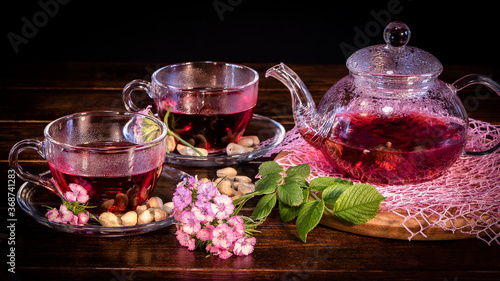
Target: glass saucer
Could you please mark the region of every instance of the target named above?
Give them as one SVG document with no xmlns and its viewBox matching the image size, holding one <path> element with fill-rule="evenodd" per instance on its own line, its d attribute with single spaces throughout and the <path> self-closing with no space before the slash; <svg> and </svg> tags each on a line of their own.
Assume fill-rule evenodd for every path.
<svg viewBox="0 0 500 281">
<path fill-rule="evenodd" d="M 245 131 L 245 135 L 257 135 L 262 142 L 251 152 L 234 155 L 228 155 L 223 152 L 210 154 L 206 157 L 196 156 L 186 156 L 174 153 L 167 153 L 165 162 L 183 166 L 196 166 L 200 167 L 217 166 L 226 166 L 233 165 L 252 160 L 262 156 L 271 149 L 275 147 L 283 141 L 285 134 L 285 129 L 281 124 L 269 118 L 256 114 L 254 114 L 252 119 Z"/>
<path fill-rule="evenodd" d="M 45 216 L 47 208 L 43 206 L 58 206 L 62 203 L 58 196 L 47 189 L 29 182 L 25 182 L 19 189 L 17 195 L 17 201 L 20 207 L 24 211 L 38 222 L 50 228 L 64 232 L 82 235 L 92 235 L 98 237 L 121 237 L 142 234 L 157 230 L 176 223 L 172 215 L 168 217 L 164 220 L 147 224 L 131 226 L 117 227 L 105 227 L 98 225 L 92 225 L 78 226 L 67 224 L 50 222 Z M 160 179 L 151 196 L 158 196 L 164 200 L 169 201 L 178 182 L 190 175 L 172 167 L 164 166 Z M 50 178 L 50 172 L 48 171 L 42 174 L 42 176 Z"/>
</svg>

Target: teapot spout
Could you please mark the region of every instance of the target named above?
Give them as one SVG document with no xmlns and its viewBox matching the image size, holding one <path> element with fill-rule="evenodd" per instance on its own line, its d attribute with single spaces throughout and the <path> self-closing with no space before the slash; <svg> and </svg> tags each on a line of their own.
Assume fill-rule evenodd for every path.
<svg viewBox="0 0 500 281">
<path fill-rule="evenodd" d="M 312 145 L 316 147 L 322 142 L 323 137 L 321 133 L 321 124 L 317 123 L 323 119 L 318 115 L 314 101 L 310 93 L 305 85 L 295 72 L 283 63 L 280 63 L 270 68 L 266 71 L 265 78 L 270 76 L 275 78 L 284 84 L 290 91 L 292 99 L 292 107 L 295 124 L 304 138 Z"/>
</svg>

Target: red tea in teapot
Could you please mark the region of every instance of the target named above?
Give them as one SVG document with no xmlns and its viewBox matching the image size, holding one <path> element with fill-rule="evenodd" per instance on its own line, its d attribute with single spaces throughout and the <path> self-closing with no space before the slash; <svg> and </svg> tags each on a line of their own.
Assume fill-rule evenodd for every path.
<svg viewBox="0 0 500 281">
<path fill-rule="evenodd" d="M 406 184 L 418 181 L 428 180 L 438 177 L 452 165 L 462 153 L 466 140 L 466 130 L 463 125 L 444 119 L 415 113 L 399 116 L 357 113 L 346 115 L 337 116 L 338 122 L 329 135 L 333 137 L 324 141 L 321 150 L 325 155 L 329 155 L 335 168 L 362 181 L 375 183 L 390 184 Z M 307 141 L 313 134 L 302 134 Z"/>
</svg>

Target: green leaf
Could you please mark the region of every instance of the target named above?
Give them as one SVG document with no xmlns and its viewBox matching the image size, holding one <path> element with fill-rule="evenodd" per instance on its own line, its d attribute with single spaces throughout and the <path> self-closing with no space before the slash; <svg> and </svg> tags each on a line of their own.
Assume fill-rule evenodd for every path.
<svg viewBox="0 0 500 281">
<path fill-rule="evenodd" d="M 255 182 L 255 190 L 259 195 L 267 194 L 275 192 L 276 188 L 277 188 L 279 183 L 282 179 L 282 176 L 279 174 L 269 174 Z"/>
<path fill-rule="evenodd" d="M 316 191 L 323 192 L 327 187 L 340 183 L 342 184 L 353 185 L 353 181 L 343 180 L 339 178 L 323 177 L 319 177 L 312 180 L 309 185 L 310 189 Z"/>
<path fill-rule="evenodd" d="M 276 204 L 276 195 L 277 194 L 273 193 L 272 194 L 268 194 L 263 196 L 259 201 L 256 206 L 252 214 L 252 219 L 257 220 L 268 216 Z"/>
<path fill-rule="evenodd" d="M 280 217 L 283 222 L 288 222 L 292 220 L 296 217 L 298 216 L 300 210 L 300 206 L 290 206 L 280 201 L 279 202 L 279 211 Z"/>
<path fill-rule="evenodd" d="M 283 185 L 279 185 L 277 189 L 277 193 L 280 201 L 281 202 L 290 206 L 299 206 L 303 201 L 303 194 L 302 189 L 297 183 L 291 182 L 293 183 L 286 183 Z"/>
<path fill-rule="evenodd" d="M 310 189 L 315 191 L 322 192 L 328 187 L 335 184 L 336 183 L 336 179 L 335 178 L 327 177 L 317 177 L 311 181 L 309 185 Z"/>
<path fill-rule="evenodd" d="M 299 185 L 301 187 L 307 188 L 308 184 L 305 178 L 299 175 L 295 174 L 295 175 L 285 177 L 284 179 L 285 183 L 295 183 Z"/>
<path fill-rule="evenodd" d="M 306 203 L 308 201 L 309 197 L 309 192 L 310 192 L 308 188 L 304 188 L 303 190 L 302 188 L 303 196 L 303 203 Z"/>
<path fill-rule="evenodd" d="M 313 201 L 309 201 L 302 205 L 299 212 L 296 223 L 296 227 L 300 238 L 305 243 L 307 238 L 307 234 L 318 224 L 323 214 L 324 208 L 324 202 L 321 200 L 315 200 Z"/>
<path fill-rule="evenodd" d="M 311 171 L 310 166 L 307 164 L 303 164 L 299 165 L 291 167 L 288 169 L 286 171 L 287 176 L 292 176 L 297 175 L 303 178 L 307 178 L 310 175 Z"/>
<path fill-rule="evenodd" d="M 335 183 L 324 190 L 322 194 L 322 198 L 325 203 L 334 206 L 337 200 L 344 191 L 348 188 L 352 187 L 353 185 L 339 183 Z"/>
<path fill-rule="evenodd" d="M 261 164 L 258 169 L 261 176 L 265 176 L 270 174 L 274 174 L 283 172 L 283 170 L 281 166 L 275 162 L 273 161 L 268 161 Z"/>
<path fill-rule="evenodd" d="M 379 209 L 380 204 L 385 198 L 372 186 L 368 184 L 356 184 L 344 190 L 344 191 L 337 199 L 333 208 L 333 212 L 336 216 L 345 221 L 356 225 L 364 223 L 375 217 Z"/>
</svg>

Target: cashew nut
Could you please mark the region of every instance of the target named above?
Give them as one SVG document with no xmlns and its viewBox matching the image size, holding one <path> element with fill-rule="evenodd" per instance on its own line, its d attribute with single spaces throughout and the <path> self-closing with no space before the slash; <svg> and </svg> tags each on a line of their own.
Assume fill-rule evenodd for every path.
<svg viewBox="0 0 500 281">
<path fill-rule="evenodd" d="M 145 205 L 139 205 L 138 207 L 137 205 L 136 211 L 138 215 L 142 213 L 144 211 L 148 209 L 149 208 Z"/>
<path fill-rule="evenodd" d="M 255 190 L 255 188 L 254 184 L 250 183 L 239 183 L 235 182 L 234 184 L 237 189 L 244 194 L 245 194 L 256 191 Z"/>
<path fill-rule="evenodd" d="M 237 144 L 243 146 L 248 147 L 256 145 L 258 145 L 260 142 L 259 138 L 256 136 L 243 136 L 238 140 Z"/>
<path fill-rule="evenodd" d="M 234 181 L 244 183 L 252 183 L 252 179 L 246 176 L 238 176 L 238 175 L 234 177 Z"/>
<path fill-rule="evenodd" d="M 147 202 L 146 206 L 149 208 L 162 208 L 163 206 L 163 202 L 161 198 L 154 196 L 156 197 L 151 197 Z"/>
<path fill-rule="evenodd" d="M 110 212 L 104 212 L 99 216 L 99 220 L 103 226 L 108 227 L 116 227 L 121 226 L 121 223 L 120 218 L 119 218 L 114 214 Z"/>
<path fill-rule="evenodd" d="M 228 195 L 229 196 L 233 196 L 235 190 L 232 187 L 231 181 L 227 180 L 223 180 L 223 181 L 219 183 L 218 188 L 219 192 L 222 194 Z"/>
<path fill-rule="evenodd" d="M 231 197 L 231 198 L 233 201 L 239 198 L 244 195 L 241 191 L 236 191 L 234 195 L 234 196 Z"/>
<path fill-rule="evenodd" d="M 222 178 L 226 176 L 229 177 L 234 177 L 238 174 L 237 173 L 236 169 L 235 169 L 231 167 L 225 167 L 227 168 L 220 169 L 216 171 L 217 176 L 220 178 Z"/>
<path fill-rule="evenodd" d="M 154 219 L 154 215 L 150 212 L 151 208 L 145 211 L 144 211 L 140 214 L 138 216 L 137 224 L 140 225 L 149 223 L 153 221 Z"/>
<path fill-rule="evenodd" d="M 138 216 L 137 212 L 135 211 L 130 211 L 126 213 L 121 217 L 122 226 L 132 226 L 137 224 Z"/>
<path fill-rule="evenodd" d="M 156 209 L 155 207 L 154 212 L 154 220 L 158 222 L 159 221 L 166 219 L 168 216 L 167 212 L 162 209 Z"/>
<path fill-rule="evenodd" d="M 167 212 L 168 215 L 169 213 L 169 215 L 173 213 L 174 205 L 174 203 L 172 202 L 168 202 L 163 204 L 163 210 Z"/>
<path fill-rule="evenodd" d="M 178 145 L 177 143 L 177 150 L 179 153 L 179 154 L 187 156 L 200 156 L 198 153 L 191 148 L 187 146 L 185 146 L 179 143 Z M 202 148 L 196 147 L 197 150 L 201 152 L 203 156 L 207 156 L 208 155 L 208 151 L 206 149 Z"/>
<path fill-rule="evenodd" d="M 169 135 L 168 137 L 167 135 L 167 146 L 168 152 L 171 152 L 175 150 L 176 146 L 175 138 L 174 137 Z"/>
<path fill-rule="evenodd" d="M 105 201 L 101 204 L 100 209 L 103 211 L 107 211 L 111 209 L 114 205 L 115 203 L 115 199 L 110 199 Z"/>
<path fill-rule="evenodd" d="M 232 155 L 246 153 L 250 152 L 254 150 L 254 149 L 255 148 L 242 146 L 235 143 L 231 143 L 226 147 L 226 151 L 227 155 Z"/>
<path fill-rule="evenodd" d="M 115 210 L 120 211 L 125 211 L 128 205 L 128 197 L 126 194 L 122 193 L 118 193 L 115 197 L 115 206 L 116 206 Z"/>
</svg>

